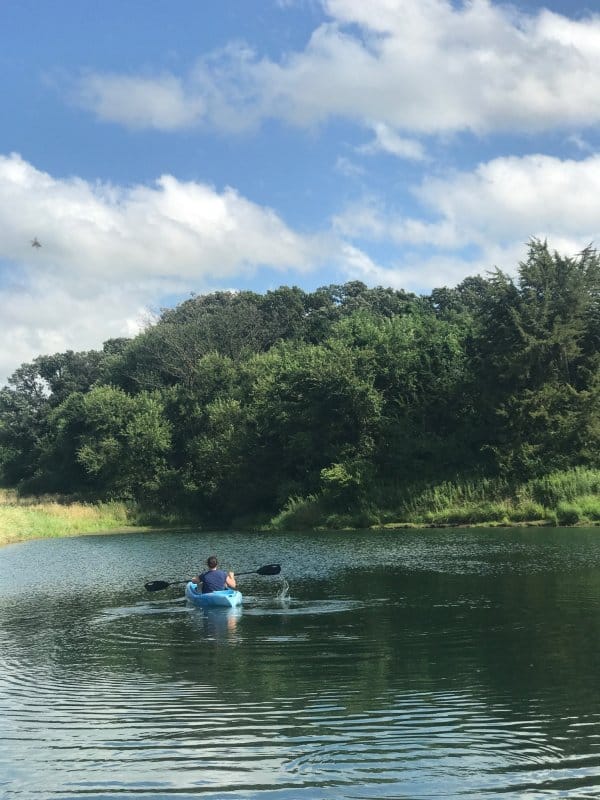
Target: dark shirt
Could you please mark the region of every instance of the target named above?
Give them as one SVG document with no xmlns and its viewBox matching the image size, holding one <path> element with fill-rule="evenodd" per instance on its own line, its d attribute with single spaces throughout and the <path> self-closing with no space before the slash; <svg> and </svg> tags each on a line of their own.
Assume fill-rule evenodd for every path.
<svg viewBox="0 0 600 800">
<path fill-rule="evenodd" d="M 202 593 L 209 593 L 227 588 L 226 584 L 227 572 L 223 570 L 218 569 L 206 571 L 199 576 L 201 583 L 201 589 Z"/>
</svg>

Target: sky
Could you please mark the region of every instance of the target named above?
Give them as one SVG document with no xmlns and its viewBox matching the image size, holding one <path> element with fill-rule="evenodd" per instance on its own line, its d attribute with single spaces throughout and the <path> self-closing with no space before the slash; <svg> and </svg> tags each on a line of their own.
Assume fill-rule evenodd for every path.
<svg viewBox="0 0 600 800">
<path fill-rule="evenodd" d="M 423 293 L 499 268 L 513 275 L 533 236 L 544 239 L 561 254 L 572 255 L 600 241 L 600 1 L 554 0 L 506 3 L 487 0 L 51 0 L 0 0 L 0 386 L 20 364 L 44 353 L 98 349 L 108 338 L 135 335 L 163 309 L 191 296 L 221 289 L 265 291 L 292 284 L 306 290 L 351 280 Z"/>
</svg>

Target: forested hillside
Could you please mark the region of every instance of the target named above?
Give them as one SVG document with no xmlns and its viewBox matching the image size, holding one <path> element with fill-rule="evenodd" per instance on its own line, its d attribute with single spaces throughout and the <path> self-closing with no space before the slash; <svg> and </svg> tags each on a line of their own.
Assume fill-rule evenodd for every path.
<svg viewBox="0 0 600 800">
<path fill-rule="evenodd" d="M 261 294 L 245 292 L 196 296 L 162 313 L 160 319 L 135 338 L 106 341 L 103 350 L 42 355 L 17 370 L 0 393 L 0 483 L 29 493 L 55 492 L 93 499 L 127 499 L 147 509 L 220 525 L 244 518 L 302 523 L 310 517 L 336 523 L 349 517 L 370 521 L 389 518 L 438 485 L 503 486 L 507 493 L 559 470 L 600 467 L 600 258 L 591 248 L 570 259 L 551 251 L 545 243 L 534 240 L 514 279 L 499 271 L 421 296 L 352 282 L 307 293 L 292 286 Z"/>
</svg>

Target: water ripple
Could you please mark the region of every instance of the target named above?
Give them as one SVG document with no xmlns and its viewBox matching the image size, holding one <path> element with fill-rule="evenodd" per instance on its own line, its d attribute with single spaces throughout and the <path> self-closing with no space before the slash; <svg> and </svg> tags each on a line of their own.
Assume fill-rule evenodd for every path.
<svg viewBox="0 0 600 800">
<path fill-rule="evenodd" d="M 600 707 L 596 677 L 600 645 L 600 574 L 588 568 L 600 552 L 595 538 L 587 567 L 572 577 L 555 568 L 562 550 L 556 537 L 535 575 L 522 575 L 531 554 L 496 533 L 469 540 L 456 533 L 436 539 L 409 535 L 338 541 L 334 552 L 315 539 L 307 549 L 294 540 L 231 537 L 224 540 L 239 563 L 276 560 L 291 564 L 288 585 L 248 578 L 243 609 L 204 611 L 186 606 L 179 589 L 158 598 L 143 594 L 145 574 L 186 574 L 183 561 L 189 558 L 189 539 L 164 540 L 163 568 L 157 572 L 159 538 L 119 540 L 130 559 L 110 550 L 110 540 L 75 543 L 79 556 L 71 566 L 65 543 L 41 548 L 38 556 L 62 578 L 34 605 L 16 569 L 0 567 L 0 642 L 0 795 L 11 800 L 107 800 L 111 798 L 234 800 L 347 800 L 459 798 L 463 800 L 585 798 L 600 797 Z M 93 557 L 100 551 L 112 566 L 111 574 L 92 574 Z M 586 562 L 584 550 L 562 561 L 570 567 Z M 22 575 L 29 575 L 34 548 L 29 548 Z M 87 565 L 90 589 L 83 592 L 79 583 Z M 199 534 L 191 541 L 201 552 L 209 548 Z M 535 558 L 541 558 L 539 539 L 534 540 Z"/>
</svg>

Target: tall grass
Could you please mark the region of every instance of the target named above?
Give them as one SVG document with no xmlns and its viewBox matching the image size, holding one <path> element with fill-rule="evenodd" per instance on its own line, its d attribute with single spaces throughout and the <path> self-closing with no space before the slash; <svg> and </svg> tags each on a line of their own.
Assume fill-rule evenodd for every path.
<svg viewBox="0 0 600 800">
<path fill-rule="evenodd" d="M 560 502 L 573 502 L 579 498 L 587 496 L 600 496 L 600 470 L 596 470 L 582 467 L 577 467 L 568 471 L 554 472 L 547 475 L 530 481 L 523 488 L 524 494 L 536 502 L 549 507 L 557 507 Z"/>
<path fill-rule="evenodd" d="M 55 537 L 112 530 L 126 527 L 134 522 L 131 513 L 123 503 L 101 503 L 93 504 L 74 502 L 64 502 L 57 498 L 48 497 L 30 498 L 21 498 L 12 490 L 0 489 L 0 545 L 35 538 Z"/>
<path fill-rule="evenodd" d="M 482 478 L 478 480 L 449 481 L 433 486 L 417 489 L 407 488 L 395 506 L 390 505 L 384 515 L 388 522 L 392 521 L 430 525 L 453 524 L 509 524 L 520 523 L 557 525 L 594 524 L 600 521 L 600 470 L 579 467 L 566 471 L 554 472 L 519 485 L 510 483 L 502 478 Z M 393 492 L 398 499 L 398 489 Z"/>
<path fill-rule="evenodd" d="M 512 483 L 502 478 L 458 479 L 433 485 L 406 485 L 391 481 L 373 486 L 368 509 L 349 509 L 344 513 L 332 513 L 331 504 L 324 492 L 302 497 L 290 498 L 281 511 L 272 518 L 268 527 L 277 530 L 393 526 L 496 525 L 600 525 L 600 470 L 585 468 L 575 468 L 568 471 L 555 472 L 521 484 Z"/>
<path fill-rule="evenodd" d="M 343 513 L 332 513 L 332 505 L 320 492 L 304 498 L 290 498 L 284 508 L 263 527 L 278 530 L 329 528 L 357 528 L 382 525 L 430 526 L 449 525 L 503 525 L 520 524 L 543 525 L 600 525 L 600 470 L 577 468 L 568 471 L 554 472 L 519 485 L 512 484 L 501 478 L 460 479 L 427 486 L 409 486 L 391 482 L 374 487 L 368 508 L 349 509 Z M 0 489 L 0 544 L 35 538 L 53 537 L 113 530 L 151 521 L 122 503 L 96 503 L 68 502 L 56 497 L 20 498 L 14 491 Z M 161 518 L 152 521 L 156 525 L 175 524 L 175 520 Z"/>
</svg>

